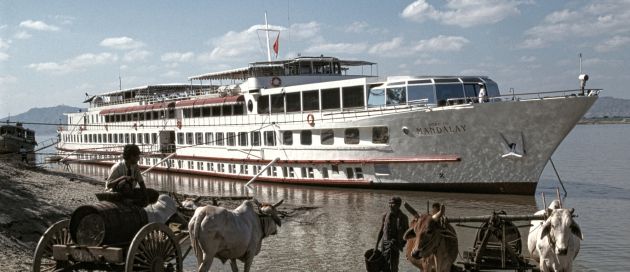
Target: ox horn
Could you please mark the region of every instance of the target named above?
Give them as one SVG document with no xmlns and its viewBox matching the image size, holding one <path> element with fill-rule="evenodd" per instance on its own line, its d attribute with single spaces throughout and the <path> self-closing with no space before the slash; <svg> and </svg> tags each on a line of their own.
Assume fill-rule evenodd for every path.
<svg viewBox="0 0 630 272">
<path fill-rule="evenodd" d="M 406 202 L 404 202 L 404 206 L 407 211 L 408 211 L 415 217 L 419 217 L 420 215 L 411 205 Z"/>
<path fill-rule="evenodd" d="M 444 215 L 445 211 L 445 206 L 443 203 L 440 207 L 440 211 L 433 215 L 432 218 L 433 220 L 437 220 L 441 218 Z"/>
<path fill-rule="evenodd" d="M 252 201 L 259 207 L 262 205 L 256 198 L 252 198 Z"/>
<path fill-rule="evenodd" d="M 281 200 L 271 206 L 273 206 L 275 208 L 282 204 L 284 200 L 285 199 L 281 199 Z"/>
</svg>

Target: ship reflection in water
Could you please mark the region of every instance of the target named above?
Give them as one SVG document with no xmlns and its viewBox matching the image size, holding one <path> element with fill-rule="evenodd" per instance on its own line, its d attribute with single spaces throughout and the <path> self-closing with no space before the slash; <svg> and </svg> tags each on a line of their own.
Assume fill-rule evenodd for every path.
<svg viewBox="0 0 630 272">
<path fill-rule="evenodd" d="M 365 269 L 363 254 L 368 249 L 374 247 L 376 240 L 382 214 L 388 210 L 388 200 L 392 195 L 397 195 L 421 212 L 426 212 L 427 202 L 440 202 L 446 204 L 446 213 L 448 217 L 488 215 L 495 211 L 505 211 L 509 214 L 532 214 L 537 210 L 534 196 L 486 195 L 356 189 L 346 189 L 263 183 L 253 182 L 254 191 L 249 192 L 241 181 L 159 172 L 151 172 L 145 179 L 148 186 L 158 190 L 171 191 L 186 194 L 220 196 L 233 196 L 254 195 L 260 200 L 270 202 L 285 199 L 285 203 L 301 206 L 314 206 L 319 207 L 284 221 L 277 235 L 264 239 L 261 252 L 254 260 L 253 268 L 257 271 L 359 271 Z M 476 235 L 476 229 L 455 226 L 458 234 L 460 257 L 464 250 L 469 252 Z M 107 174 L 109 167 L 87 165 L 72 165 L 73 171 L 103 180 Z M 185 262 L 185 271 L 194 271 L 195 261 L 193 254 L 189 254 Z M 401 256 L 400 271 L 414 271 L 413 267 Z M 528 227 L 520 228 L 524 248 L 523 253 L 527 254 L 526 243 Z M 229 263 L 223 269 L 220 261 L 214 261 L 213 270 L 229 271 Z M 525 225 L 529 222 L 516 222 L 516 225 Z"/>
</svg>

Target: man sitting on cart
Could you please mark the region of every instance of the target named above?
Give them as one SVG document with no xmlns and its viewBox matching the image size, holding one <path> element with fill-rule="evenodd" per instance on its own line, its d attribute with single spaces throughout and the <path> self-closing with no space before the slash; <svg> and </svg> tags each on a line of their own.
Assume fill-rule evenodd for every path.
<svg viewBox="0 0 630 272">
<path fill-rule="evenodd" d="M 129 144 L 124 147 L 123 156 L 123 160 L 113 165 L 106 182 L 106 190 L 108 191 L 120 193 L 124 199 L 123 201 L 133 203 L 134 205 L 143 206 L 156 202 L 158 198 L 159 194 L 156 190 L 150 188 L 146 188 L 142 175 L 138 168 L 138 163 L 141 153 L 137 145 L 133 144 Z M 141 188 L 135 188 L 137 184 Z"/>
</svg>

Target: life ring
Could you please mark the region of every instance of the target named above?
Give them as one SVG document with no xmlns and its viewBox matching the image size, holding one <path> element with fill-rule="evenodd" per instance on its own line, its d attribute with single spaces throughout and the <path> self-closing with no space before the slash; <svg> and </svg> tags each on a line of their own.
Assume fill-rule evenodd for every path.
<svg viewBox="0 0 630 272">
<path fill-rule="evenodd" d="M 277 87 L 281 85 L 282 83 L 281 79 L 279 77 L 275 76 L 271 79 L 271 84 L 273 87 Z"/>
<path fill-rule="evenodd" d="M 314 126 L 315 118 L 313 114 L 308 114 L 307 117 L 307 122 L 311 127 Z"/>
<path fill-rule="evenodd" d="M 176 123 L 177 128 L 180 129 L 181 129 L 182 125 L 182 124 L 181 120 L 178 119 Z"/>
</svg>

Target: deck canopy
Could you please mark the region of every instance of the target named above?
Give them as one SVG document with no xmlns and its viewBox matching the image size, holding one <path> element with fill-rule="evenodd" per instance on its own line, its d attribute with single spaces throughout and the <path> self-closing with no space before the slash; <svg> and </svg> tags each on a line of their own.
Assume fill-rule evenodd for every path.
<svg viewBox="0 0 630 272">
<path fill-rule="evenodd" d="M 282 60 L 259 62 L 253 62 L 247 67 L 240 68 L 217 72 L 208 73 L 200 75 L 189 77 L 189 80 L 245 80 L 251 77 L 280 76 L 307 75 L 345 75 L 351 67 L 370 66 L 376 65 L 376 63 L 366 61 L 354 60 L 341 60 L 337 58 L 320 56 L 322 57 L 299 57 L 288 60 Z"/>
</svg>

